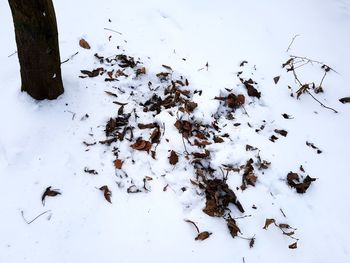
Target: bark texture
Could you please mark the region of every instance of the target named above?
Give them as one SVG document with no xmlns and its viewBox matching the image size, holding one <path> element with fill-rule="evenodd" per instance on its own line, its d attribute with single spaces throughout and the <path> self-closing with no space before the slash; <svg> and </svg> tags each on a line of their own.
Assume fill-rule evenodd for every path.
<svg viewBox="0 0 350 263">
<path fill-rule="evenodd" d="M 21 71 L 21 77 L 22 83 L 21 90 L 26 91 L 29 95 L 38 100 L 49 99 L 55 99 L 64 92 L 61 74 L 57 24 L 54 8 L 52 0 L 8 0 L 12 13 L 15 31 L 18 55 Z"/>
</svg>

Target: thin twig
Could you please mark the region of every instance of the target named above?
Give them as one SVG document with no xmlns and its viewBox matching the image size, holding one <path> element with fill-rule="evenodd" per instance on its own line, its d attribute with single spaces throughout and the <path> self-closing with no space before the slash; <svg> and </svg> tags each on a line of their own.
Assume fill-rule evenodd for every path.
<svg viewBox="0 0 350 263">
<path fill-rule="evenodd" d="M 198 227 L 195 222 L 191 221 L 192 220 L 185 219 L 184 221 L 188 223 L 191 223 L 193 226 L 194 224 L 194 227 L 196 228 L 198 235 L 200 232 L 200 231 Z"/>
<path fill-rule="evenodd" d="M 8 59 L 9 58 L 16 54 L 18 52 L 16 51 L 12 53 L 13 54 L 8 55 Z"/>
<path fill-rule="evenodd" d="M 338 113 L 338 111 L 332 108 L 325 105 L 321 102 L 315 97 L 307 90 L 305 91 L 316 101 L 323 107 L 327 109 L 331 110 L 335 113 Z"/>
<path fill-rule="evenodd" d="M 68 62 L 70 60 L 80 52 L 77 52 L 72 55 L 67 59 L 60 63 L 62 64 Z"/>
<path fill-rule="evenodd" d="M 104 28 L 104 30 L 111 31 L 119 34 L 122 35 L 122 33 L 112 29 L 106 28 Z"/>
<path fill-rule="evenodd" d="M 287 53 L 289 51 L 292 45 L 297 37 L 301 35 L 297 34 L 292 38 L 292 39 L 286 51 Z"/>
<path fill-rule="evenodd" d="M 27 224 L 30 224 L 43 215 L 49 212 L 51 212 L 51 210 L 46 210 L 48 211 L 45 211 L 40 214 L 30 221 L 27 221 L 24 216 L 24 211 L 21 211 L 21 213 L 22 217 Z"/>
</svg>

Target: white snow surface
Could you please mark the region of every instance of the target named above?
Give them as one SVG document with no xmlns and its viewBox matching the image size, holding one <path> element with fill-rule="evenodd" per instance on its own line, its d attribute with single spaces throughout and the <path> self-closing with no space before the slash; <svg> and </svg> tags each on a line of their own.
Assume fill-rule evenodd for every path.
<svg viewBox="0 0 350 263">
<path fill-rule="evenodd" d="M 12 20 L 8 2 L 3 0 L 0 4 L 0 173 L 0 263 L 25 262 L 214 262 L 350 262 L 349 164 L 350 160 L 350 104 L 341 104 L 337 99 L 350 96 L 350 2 L 345 0 L 271 0 L 169 1 L 159 0 L 137 1 L 103 0 L 54 1 L 58 25 L 62 61 L 79 51 L 77 55 L 61 66 L 65 93 L 54 101 L 36 101 L 20 91 L 21 85 L 17 55 L 10 56 L 16 49 Z M 101 145 L 86 147 L 83 143 L 104 140 L 104 125 L 109 118 L 116 116 L 118 108 L 112 101 L 130 102 L 124 110 L 131 111 L 136 99 L 143 101 L 150 95 L 143 86 L 133 99 L 129 94 L 119 94 L 117 100 L 105 94 L 105 90 L 117 92 L 112 86 L 126 88 L 136 83 L 156 82 L 155 74 L 164 70 L 162 64 L 171 66 L 175 75 L 188 77 L 191 90 L 203 90 L 202 96 L 196 94 L 193 99 L 199 105 L 194 114 L 196 119 L 210 123 L 220 103 L 214 98 L 229 89 L 246 94 L 236 74 L 240 70 L 257 82 L 262 95 L 260 100 L 246 96 L 245 108 L 249 115 L 238 108 L 232 121 L 221 118 L 222 132 L 231 134 L 225 143 L 207 146 L 213 153 L 212 165 L 218 169 L 223 164 L 242 165 L 256 153 L 245 151 L 245 145 L 250 144 L 259 148 L 261 157 L 273 163 L 264 173 L 257 172 L 258 180 L 255 187 L 240 191 L 241 174 L 229 173 L 228 182 L 247 211 L 243 215 L 232 205 L 233 217 L 250 216 L 236 220 L 244 237 L 256 237 L 254 248 L 249 248 L 248 240 L 232 238 L 223 219 L 210 217 L 203 212 L 206 198 L 188 181 L 194 178 L 194 169 L 185 158 L 181 136 L 173 125 L 176 120 L 165 111 L 154 118 L 166 126 L 155 160 L 145 153 L 130 149 L 128 141 L 120 145 L 119 157 L 125 161 L 122 168 L 131 178 L 121 181 L 113 165 L 112 147 Z M 288 84 L 295 90 L 297 86 L 292 75 L 280 67 L 291 55 L 308 57 L 326 63 L 339 73 L 329 72 L 323 84 L 325 93 L 314 95 L 323 103 L 338 110 L 337 114 L 322 107 L 306 93 L 298 100 L 289 96 Z M 97 68 L 101 64 L 92 56 L 97 53 L 106 57 L 122 53 L 141 59 L 148 75 L 113 83 L 104 82 L 104 77 L 80 79 L 80 70 Z M 305 194 L 298 194 L 286 184 L 286 174 L 291 171 L 299 172 L 300 164 L 311 177 L 317 178 Z M 262 229 L 267 217 L 297 228 L 298 248 L 293 250 L 287 247 L 294 241 L 272 226 L 267 230 Z M 300 70 L 304 82 L 319 81 L 323 74 L 317 62 Z M 150 192 L 129 194 L 125 191 L 131 180 L 140 188 L 145 175 L 154 178 L 148 184 Z M 183 219 L 195 221 L 201 231 L 209 231 L 213 234 L 205 241 L 195 241 L 196 229 Z M 60 190 L 62 195 L 47 198 L 44 207 L 40 197 L 48 185 Z M 269 140 L 275 128 L 288 130 L 287 138 L 281 137 L 274 143 Z M 112 204 L 107 202 L 98 188 L 107 184 L 112 192 Z M 174 168 L 168 161 L 168 150 L 179 152 L 180 160 Z M 321 155 L 305 145 L 306 140 L 312 142 L 322 150 Z M 81 37 L 90 43 L 91 50 L 82 49 L 78 44 Z M 97 170 L 98 176 L 84 173 L 84 167 Z M 49 211 L 28 225 L 21 214 L 29 221 L 48 209 Z M 254 131 L 263 124 L 264 119 L 267 127 L 258 134 Z M 294 117 L 290 121 L 281 117 L 284 112 Z M 295 35 L 299 35 L 286 53 L 286 49 Z M 274 76 L 282 76 L 277 85 L 273 82 Z M 239 66 L 242 60 L 249 61 L 243 68 Z M 87 112 L 89 118 L 81 120 Z M 234 126 L 237 121 L 243 125 Z M 167 192 L 162 190 L 168 184 Z M 118 187 L 119 182 L 126 187 Z"/>
</svg>

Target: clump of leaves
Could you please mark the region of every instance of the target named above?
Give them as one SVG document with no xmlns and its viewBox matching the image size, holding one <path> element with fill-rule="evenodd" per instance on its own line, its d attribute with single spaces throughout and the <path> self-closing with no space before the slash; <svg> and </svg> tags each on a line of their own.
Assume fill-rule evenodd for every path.
<svg viewBox="0 0 350 263">
<path fill-rule="evenodd" d="M 222 217 L 225 213 L 230 203 L 234 204 L 240 212 L 244 213 L 244 209 L 234 192 L 229 187 L 225 181 L 215 178 L 217 179 L 207 180 L 205 188 L 206 201 L 206 205 L 203 211 L 210 216 L 215 217 Z"/>
<path fill-rule="evenodd" d="M 305 193 L 306 191 L 310 186 L 312 182 L 316 180 L 316 178 L 313 178 L 307 175 L 303 180 L 302 183 L 299 176 L 297 173 L 289 172 L 287 175 L 287 182 L 289 186 L 296 189 L 297 193 Z"/>
</svg>

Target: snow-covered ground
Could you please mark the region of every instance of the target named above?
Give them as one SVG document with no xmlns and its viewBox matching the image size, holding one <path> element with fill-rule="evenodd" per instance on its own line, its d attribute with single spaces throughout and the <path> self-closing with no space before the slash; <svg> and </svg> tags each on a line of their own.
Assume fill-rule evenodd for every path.
<svg viewBox="0 0 350 263">
<path fill-rule="evenodd" d="M 11 15 L 7 0 L 0 1 L 0 228 L 0 263 L 21 262 L 169 262 L 350 262 L 349 208 L 350 104 L 341 104 L 338 99 L 350 96 L 350 2 L 345 0 L 273 0 L 171 1 L 153 0 L 145 1 L 93 0 L 54 1 L 58 23 L 62 61 L 79 51 L 77 55 L 62 65 L 65 93 L 58 100 L 37 102 L 20 91 L 19 63 L 16 55 L 10 56 L 16 49 Z M 255 187 L 250 186 L 244 191 L 239 190 L 242 174 L 231 172 L 227 182 L 246 210 L 244 215 L 232 206 L 232 215 L 236 220 L 244 237 L 255 237 L 255 245 L 250 249 L 248 241 L 238 237 L 232 238 L 224 219 L 211 217 L 204 213 L 205 197 L 189 180 L 195 178 L 193 165 L 185 157 L 182 137 L 174 126 L 177 116 L 164 111 L 155 117 L 165 130 L 158 148 L 156 160 L 146 153 L 131 149 L 126 141 L 119 145 L 119 158 L 124 160 L 123 172 L 114 169 L 112 148 L 98 144 L 87 148 L 83 143 L 104 140 L 104 127 L 109 118 L 117 116 L 118 106 L 112 101 L 129 102 L 124 111 L 129 112 L 150 97 L 147 82 L 157 83 L 156 73 L 167 70 L 161 64 L 172 66 L 174 77 L 187 77 L 190 91 L 203 90 L 203 95 L 195 94 L 192 99 L 199 104 L 193 115 L 196 120 L 209 124 L 221 103 L 213 97 L 228 94 L 227 88 L 246 96 L 245 110 L 238 108 L 232 121 L 220 115 L 221 134 L 229 133 L 224 143 L 209 145 L 216 176 L 221 177 L 220 167 L 224 164 L 237 166 L 256 156 L 256 152 L 245 150 L 246 143 L 258 147 L 262 158 L 272 163 L 264 173 L 256 170 L 258 177 Z M 329 71 L 323 83 L 324 93 L 316 94 L 316 98 L 339 113 L 323 108 L 309 94 L 303 94 L 299 100 L 290 96 L 289 85 L 296 91 L 298 86 L 292 74 L 281 67 L 291 55 L 306 57 L 325 63 L 337 72 Z M 101 66 L 94 53 L 106 57 L 124 53 L 139 59 L 147 71 L 146 75 L 114 82 L 104 82 L 105 76 L 81 79 L 80 70 L 91 70 Z M 307 174 L 317 179 L 304 194 L 299 194 L 285 183 L 289 171 L 301 173 L 300 164 Z M 297 229 L 294 236 L 299 239 L 297 249 L 287 248 L 294 241 L 275 227 L 263 228 L 266 218 L 275 218 L 277 223 L 287 223 Z M 323 72 L 318 63 L 309 64 L 298 71 L 303 82 L 320 82 Z M 240 70 L 244 79 L 253 78 L 262 94 L 260 99 L 249 97 L 236 75 Z M 132 182 L 141 189 L 145 175 L 153 178 L 147 184 L 148 192 L 130 194 L 125 191 Z M 208 231 L 213 234 L 205 241 L 195 241 L 196 229 L 183 219 L 195 221 L 201 231 Z M 44 207 L 40 198 L 48 185 L 61 191 L 62 195 L 47 198 Z M 269 139 L 276 129 L 285 129 L 289 134 L 273 143 Z M 168 163 L 168 149 L 179 153 L 179 163 L 173 166 Z M 112 192 L 112 204 L 108 203 L 99 188 L 106 184 Z M 91 50 L 82 49 L 78 44 L 81 37 L 90 43 Z M 142 123 L 152 122 L 150 115 L 141 111 Z M 130 85 L 141 85 L 133 97 L 129 95 Z M 322 150 L 321 155 L 305 144 L 311 142 Z M 46 210 L 50 210 L 28 225 L 23 218 L 29 221 Z M 85 167 L 96 170 L 97 176 L 84 172 Z M 104 91 L 118 92 L 118 98 L 107 95 Z M 264 123 L 266 127 L 260 132 L 254 132 Z M 124 172 L 130 177 L 122 179 L 118 176 Z M 128 91 L 124 95 L 113 86 Z M 284 112 L 294 119 L 283 119 Z M 277 85 L 272 79 L 281 76 Z M 294 35 L 298 35 L 287 52 Z M 241 61 L 249 62 L 240 68 Z M 195 149 L 187 144 L 189 152 Z"/>
</svg>

